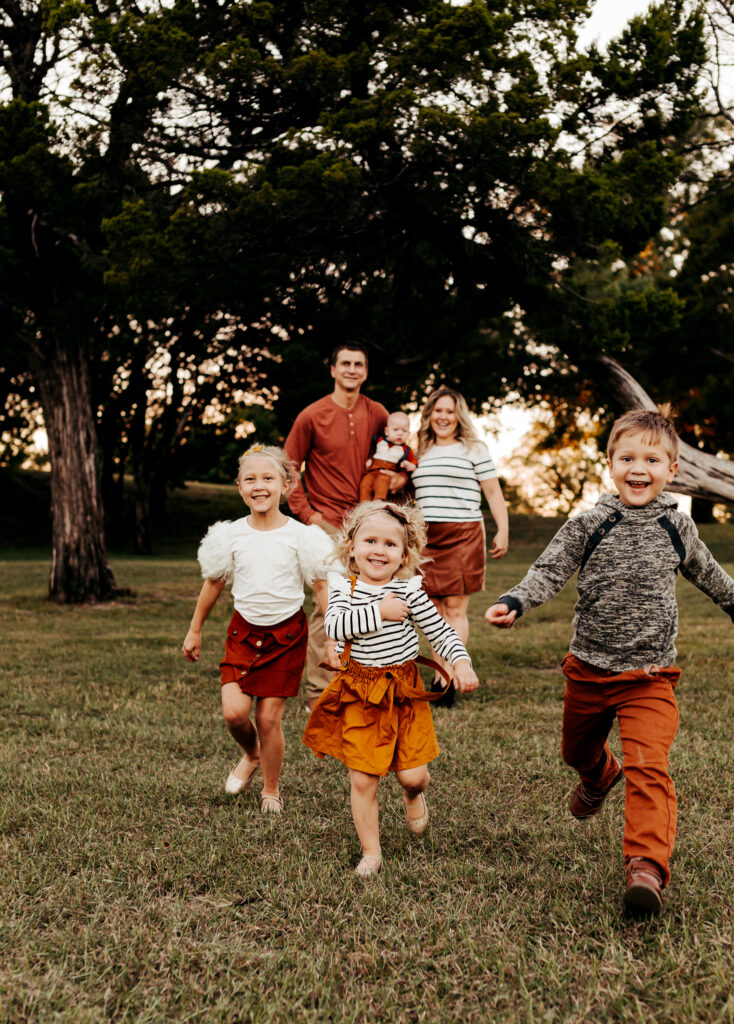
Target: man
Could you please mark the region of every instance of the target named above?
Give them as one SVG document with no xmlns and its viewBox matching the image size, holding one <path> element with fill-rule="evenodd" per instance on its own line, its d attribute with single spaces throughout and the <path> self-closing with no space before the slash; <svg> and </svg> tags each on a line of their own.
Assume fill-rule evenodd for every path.
<svg viewBox="0 0 734 1024">
<path fill-rule="evenodd" d="M 289 506 L 296 517 L 306 524 L 317 525 L 334 536 L 340 531 L 345 514 L 359 502 L 359 486 L 374 435 L 384 431 L 388 415 L 385 407 L 360 393 L 360 389 L 367 377 L 368 363 L 365 349 L 359 343 L 347 342 L 336 347 L 331 355 L 330 368 L 334 384 L 332 393 L 306 407 L 298 416 L 285 442 L 285 450 L 298 467 L 304 464 L 306 491 L 300 481 L 289 497 Z M 333 672 L 318 667 L 324 659 L 326 639 L 321 611 L 316 606 L 309 621 L 309 639 L 306 669 L 308 706 L 311 710 L 332 677 Z M 397 491 L 404 485 L 407 478 L 404 473 L 390 473 L 389 491 Z"/>
</svg>

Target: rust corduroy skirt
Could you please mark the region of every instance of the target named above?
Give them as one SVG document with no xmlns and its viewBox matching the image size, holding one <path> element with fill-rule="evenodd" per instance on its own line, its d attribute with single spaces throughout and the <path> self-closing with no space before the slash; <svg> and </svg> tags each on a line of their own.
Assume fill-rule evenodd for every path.
<svg viewBox="0 0 734 1024">
<path fill-rule="evenodd" d="M 237 682 L 242 692 L 251 696 L 266 697 L 290 697 L 297 696 L 306 656 L 308 633 L 308 624 L 304 611 L 300 609 L 293 616 L 276 624 L 265 626 L 253 625 L 235 611 L 228 628 L 224 659 L 220 664 L 221 684 Z"/>
</svg>

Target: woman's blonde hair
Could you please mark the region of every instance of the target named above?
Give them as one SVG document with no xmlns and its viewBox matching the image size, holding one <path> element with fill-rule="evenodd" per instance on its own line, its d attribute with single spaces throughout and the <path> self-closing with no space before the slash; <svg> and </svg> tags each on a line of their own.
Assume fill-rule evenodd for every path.
<svg viewBox="0 0 734 1024">
<path fill-rule="evenodd" d="M 437 402 L 442 398 L 447 397 L 453 399 L 457 420 L 455 439 L 468 448 L 479 439 L 470 414 L 466 401 L 458 391 L 442 386 L 432 392 L 427 398 L 421 410 L 421 419 L 418 434 L 417 455 L 419 459 L 435 442 L 435 434 L 430 423 L 431 414 Z"/>
<path fill-rule="evenodd" d="M 239 488 L 246 471 L 247 460 L 255 456 L 265 456 L 272 460 L 282 476 L 284 481 L 283 498 L 290 492 L 297 482 L 299 474 L 296 465 L 282 448 L 271 445 L 254 444 L 239 458 L 238 469 L 238 474 L 235 482 Z"/>
<path fill-rule="evenodd" d="M 398 505 L 392 502 L 378 501 L 370 501 L 359 504 L 346 518 L 342 532 L 333 551 L 332 559 L 347 567 L 349 574 L 358 574 L 358 569 L 352 557 L 351 552 L 357 534 L 367 519 L 379 513 L 384 513 L 394 519 L 404 528 L 404 552 L 405 560 L 395 576 L 403 579 L 412 578 L 422 562 L 427 561 L 420 555 L 426 543 L 426 529 L 422 512 L 416 507 Z"/>
</svg>

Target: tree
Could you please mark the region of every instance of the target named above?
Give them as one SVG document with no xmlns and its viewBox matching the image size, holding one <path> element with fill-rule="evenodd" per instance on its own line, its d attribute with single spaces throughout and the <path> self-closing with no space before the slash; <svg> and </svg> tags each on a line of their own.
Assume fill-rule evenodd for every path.
<svg viewBox="0 0 734 1024">
<path fill-rule="evenodd" d="M 52 486 L 53 544 L 50 596 L 62 602 L 106 598 L 116 591 L 106 557 L 99 485 L 96 426 L 91 369 L 93 353 L 104 344 L 111 325 L 105 302 L 102 221 L 148 181 L 139 173 L 140 154 L 155 113 L 168 105 L 165 89 L 184 58 L 185 38 L 175 27 L 179 11 L 151 8 L 148 12 L 128 3 L 76 3 L 54 0 L 40 4 L 11 0 L 0 11 L 0 64 L 12 99 L 0 108 L 0 189 L 2 193 L 2 234 L 7 243 L 1 253 L 3 277 L 2 314 L 12 345 L 21 348 L 38 389 L 48 436 Z"/>
<path fill-rule="evenodd" d="M 696 85 L 704 57 L 701 17 L 670 1 L 637 20 L 608 54 L 576 52 L 576 29 L 587 12 L 586 0 L 550 0 L 546 3 L 414 0 L 395 6 L 324 0 L 312 3 L 181 0 L 143 5 L 122 1 L 10 0 L 0 14 L 0 59 L 13 99 L 0 110 L 0 186 L 3 192 L 3 317 L 24 344 L 42 399 L 51 444 L 55 526 L 52 595 L 72 600 L 105 595 L 114 587 L 104 558 L 96 445 L 100 437 L 120 464 L 129 457 L 138 468 L 138 492 L 169 474 L 171 449 L 182 443 L 206 393 L 206 357 L 236 364 L 223 322 L 266 371 L 282 428 L 323 383 L 322 361 L 334 342 L 357 333 L 371 344 L 374 392 L 391 404 L 421 393 L 428 381 L 448 378 L 477 403 L 520 387 L 529 397 L 548 393 L 548 343 L 564 334 L 563 353 L 576 354 L 567 270 L 611 242 L 626 256 L 640 250 L 665 217 L 665 195 L 682 168 L 682 142 L 700 107 Z M 168 366 L 162 400 L 155 386 L 162 357 Z"/>
</svg>

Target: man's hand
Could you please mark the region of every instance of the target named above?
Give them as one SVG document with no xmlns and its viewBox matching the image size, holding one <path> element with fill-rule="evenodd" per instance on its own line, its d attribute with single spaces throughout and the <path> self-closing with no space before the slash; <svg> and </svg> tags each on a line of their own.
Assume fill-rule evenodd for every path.
<svg viewBox="0 0 734 1024">
<path fill-rule="evenodd" d="M 388 489 L 391 494 L 399 491 L 406 485 L 408 478 L 407 473 L 395 472 L 387 469 L 383 469 L 379 471 L 385 475 L 389 476 Z"/>
<path fill-rule="evenodd" d="M 409 607 L 406 601 L 393 595 L 387 595 L 381 599 L 378 605 L 381 617 L 383 621 L 390 621 L 401 622 L 409 615 Z"/>
<path fill-rule="evenodd" d="M 341 535 L 341 531 L 326 520 L 320 512 L 315 512 L 308 520 L 307 525 L 317 525 L 326 533 L 330 536 L 334 537 L 338 537 Z"/>
<path fill-rule="evenodd" d="M 485 614 L 485 620 L 490 624 L 502 628 L 510 628 L 514 622 L 517 616 L 517 610 L 510 611 L 509 607 L 504 603 L 497 603 L 488 608 Z"/>
</svg>

